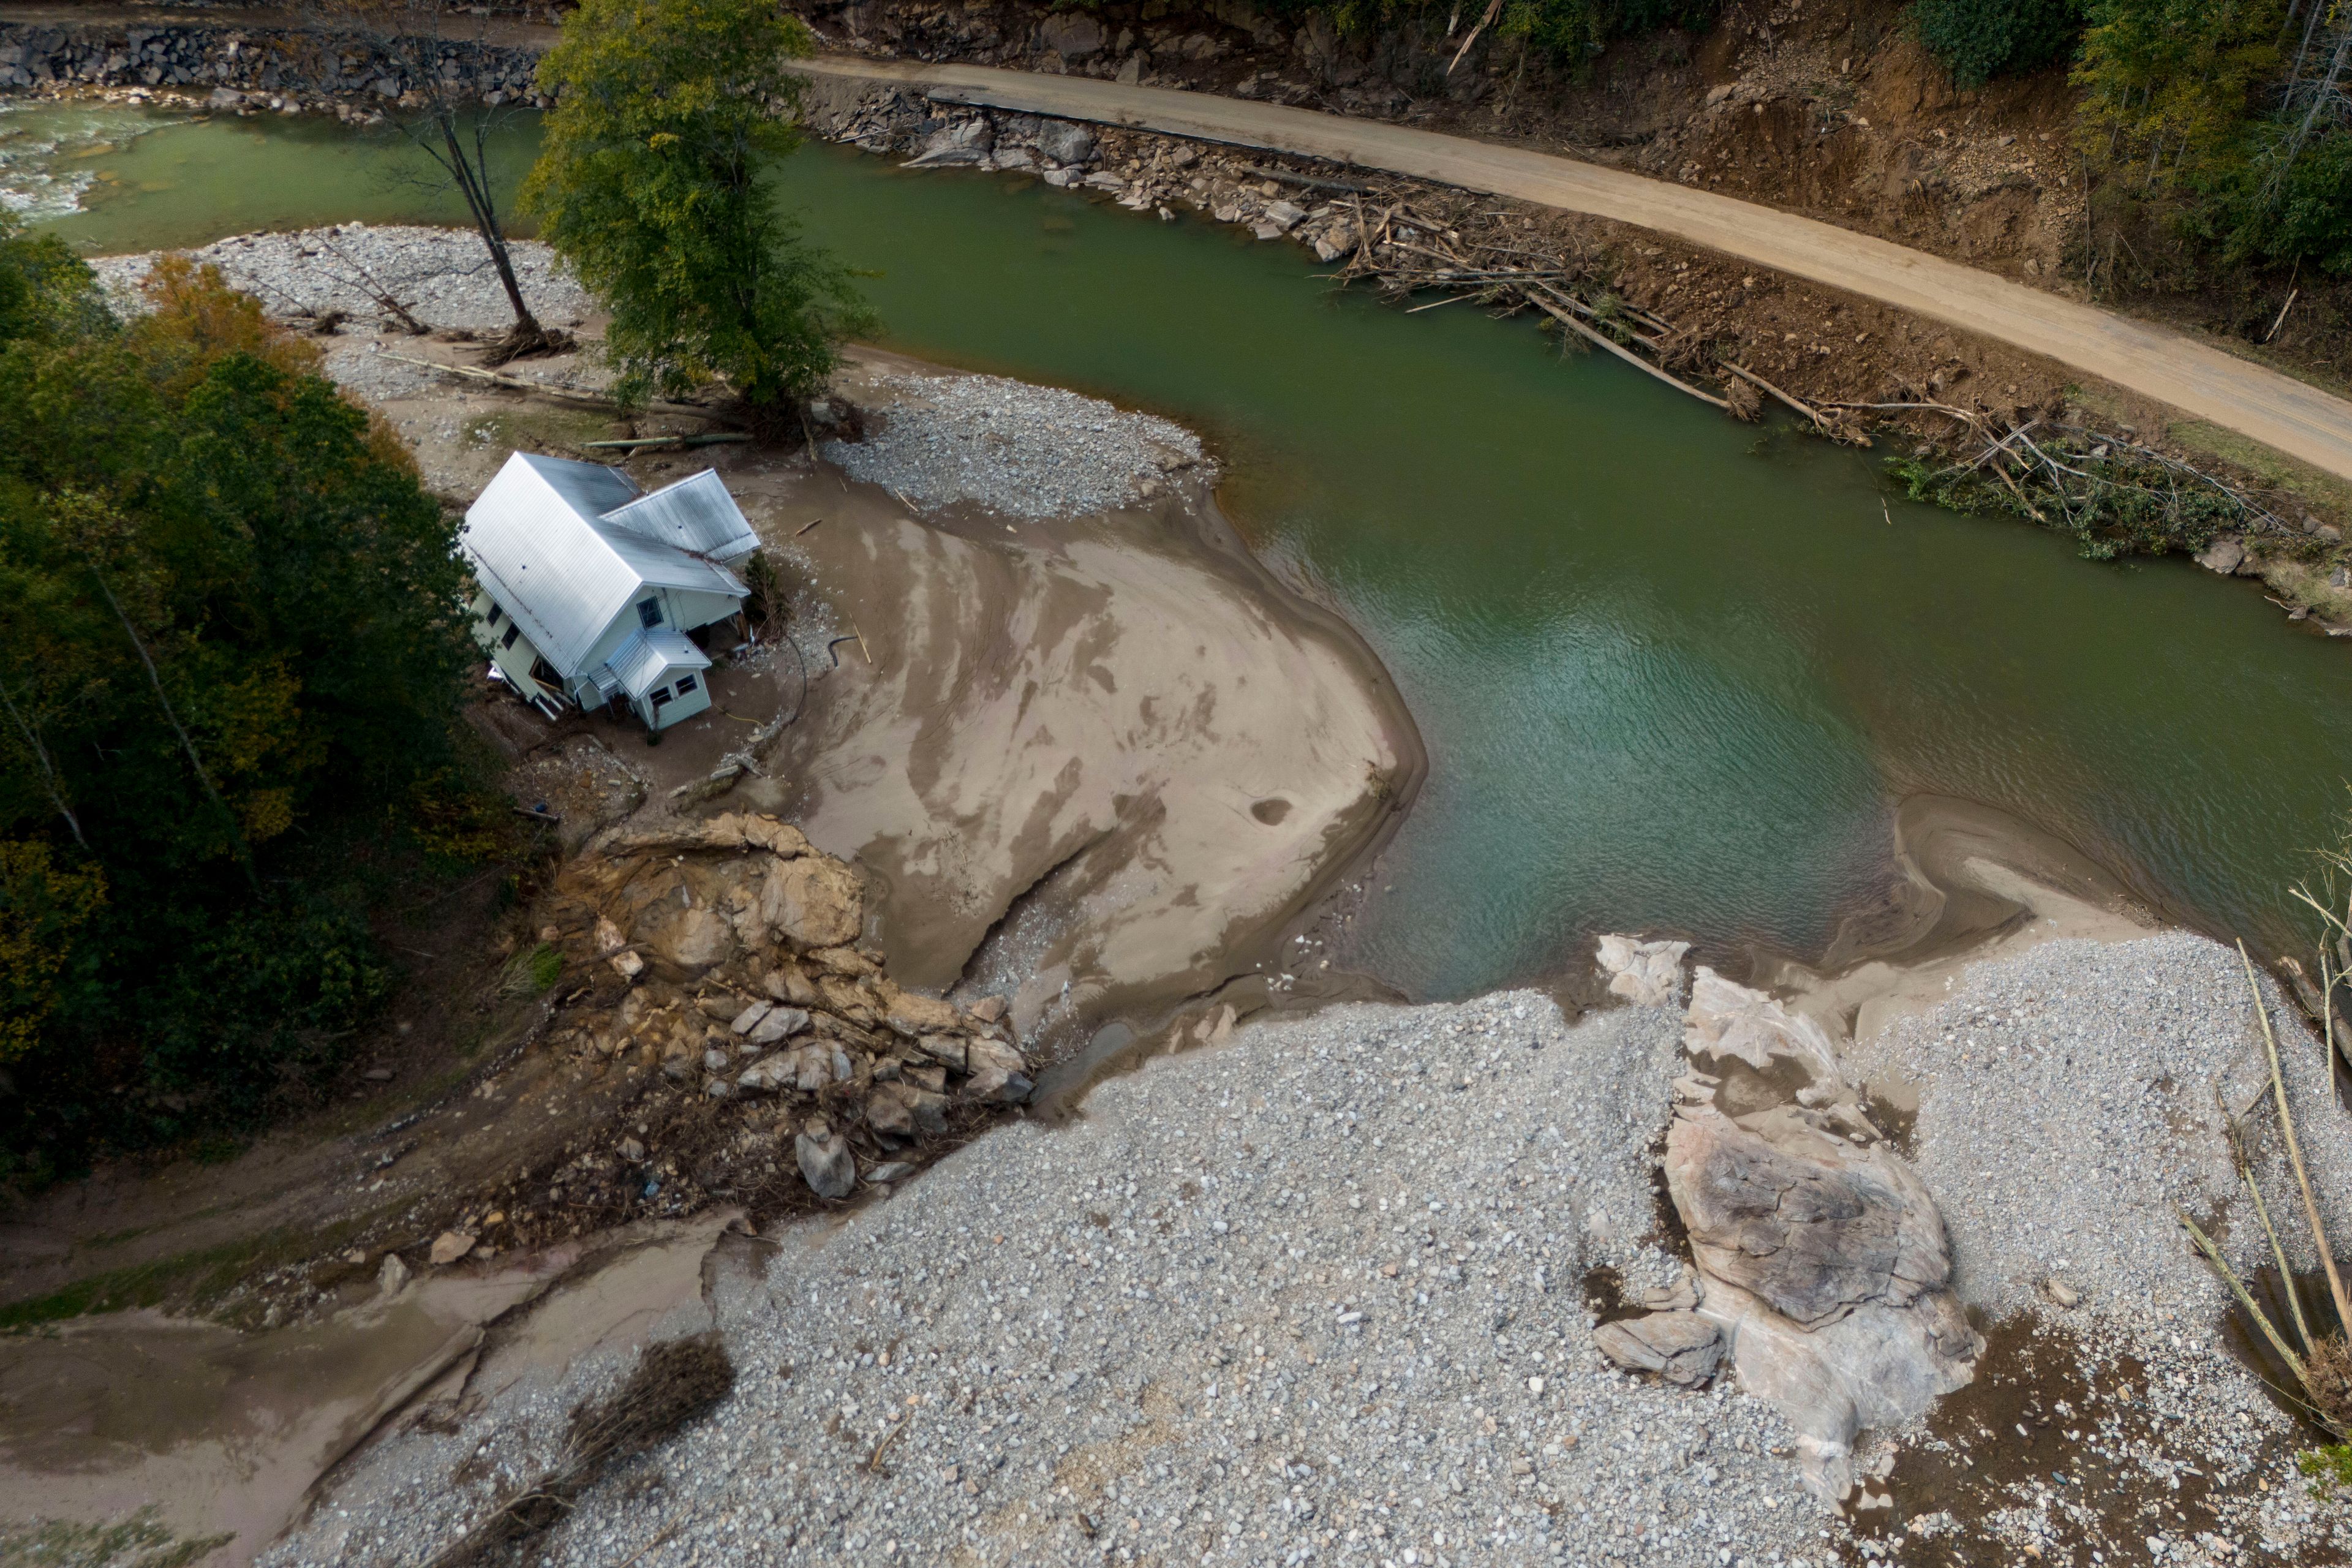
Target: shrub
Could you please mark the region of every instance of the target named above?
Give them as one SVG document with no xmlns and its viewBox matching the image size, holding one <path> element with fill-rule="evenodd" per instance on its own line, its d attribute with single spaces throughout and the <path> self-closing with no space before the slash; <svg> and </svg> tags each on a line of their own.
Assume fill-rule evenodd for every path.
<svg viewBox="0 0 2352 1568">
<path fill-rule="evenodd" d="M 1926 47 L 1962 88 L 1978 88 L 1995 78 L 2034 70 L 2069 55 L 2084 24 L 2081 0 L 1916 0 L 1909 19 Z"/>
</svg>

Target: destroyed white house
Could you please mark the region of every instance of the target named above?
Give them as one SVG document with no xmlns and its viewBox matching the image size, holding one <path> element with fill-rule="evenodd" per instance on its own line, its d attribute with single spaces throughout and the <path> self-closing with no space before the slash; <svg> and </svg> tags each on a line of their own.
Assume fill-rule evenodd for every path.
<svg viewBox="0 0 2352 1568">
<path fill-rule="evenodd" d="M 709 469 L 646 495 L 621 470 L 602 465 L 516 452 L 468 510 L 459 545 L 479 588 L 471 604 L 474 630 L 498 673 L 519 695 L 552 717 L 571 704 L 590 710 L 622 700 L 656 731 L 709 707 L 708 655 L 689 634 L 739 615 L 749 590 L 730 567 L 756 551 L 759 541 L 717 473 Z"/>
</svg>

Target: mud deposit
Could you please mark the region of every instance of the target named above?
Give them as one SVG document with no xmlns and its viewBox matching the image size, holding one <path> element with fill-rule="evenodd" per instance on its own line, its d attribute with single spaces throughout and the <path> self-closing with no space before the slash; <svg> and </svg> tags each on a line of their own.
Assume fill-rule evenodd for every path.
<svg viewBox="0 0 2352 1568">
<path fill-rule="evenodd" d="M 2333 1548 L 2316 1542 L 2274 1555 L 2259 1545 L 2273 1510 L 2300 1511 L 2309 1501 L 2271 1480 L 2299 1435 L 2275 1434 L 2251 1455 L 2185 1451 L 2177 1432 L 2183 1413 L 2158 1395 L 2160 1374 L 2136 1354 L 2095 1352 L 2065 1327 L 2021 1314 L 1993 1328 L 1974 1384 L 1943 1399 L 1891 1472 L 1883 1508 L 1863 1511 L 1848 1563 L 1899 1555 L 1911 1568 L 1968 1568 L 2021 1553 L 2046 1563 L 2230 1561 L 2252 1548 L 2262 1554 L 2248 1560 L 2316 1564 L 2336 1562 Z M 2168 1451 L 2171 1463 L 2154 1470 L 2143 1460 Z"/>
<path fill-rule="evenodd" d="M 956 466 L 936 474 L 960 499 L 915 515 L 884 487 L 821 485 L 793 503 L 825 519 L 785 552 L 803 585 L 849 632 L 777 753 L 774 778 L 744 785 L 744 797 L 799 822 L 820 848 L 855 857 L 879 889 L 878 938 L 908 984 L 1009 996 L 1018 1034 L 1062 1040 L 1116 1014 L 1143 1013 L 1246 973 L 1285 984 L 1275 942 L 1288 921 L 1380 837 L 1416 789 L 1423 763 L 1414 726 L 1378 663 L 1341 621 L 1289 593 L 1254 563 L 1197 483 L 1173 474 L 1162 499 L 1093 518 L 1010 520 L 965 497 L 993 493 L 990 475 Z M 872 355 L 850 391 L 886 429 L 934 418 L 939 404 L 900 368 Z"/>
</svg>

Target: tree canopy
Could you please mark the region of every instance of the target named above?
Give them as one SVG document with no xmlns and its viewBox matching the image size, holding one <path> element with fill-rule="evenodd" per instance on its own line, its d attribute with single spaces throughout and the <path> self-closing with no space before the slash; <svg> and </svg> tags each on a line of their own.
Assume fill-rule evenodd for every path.
<svg viewBox="0 0 2352 1568">
<path fill-rule="evenodd" d="M 0 219 L 0 1173 L 43 1166 L 98 1142 L 136 1143 L 254 1110 L 295 1064 L 321 1061 L 387 984 L 348 872 L 324 847 L 355 828 L 376 832 L 425 772 L 445 765 L 467 663 L 453 524 L 422 489 L 404 451 L 317 374 L 316 350 L 271 330 L 254 301 L 178 258 L 160 261 L 147 286 L 149 310 L 122 321 L 108 309 L 89 269 L 56 241 Z"/>
<path fill-rule="evenodd" d="M 547 238 L 612 314 L 605 342 L 624 396 L 679 395 L 724 381 L 768 434 L 781 431 L 793 408 L 816 392 L 836 363 L 835 338 L 868 322 L 846 270 L 807 240 L 782 211 L 768 169 L 800 142 L 794 114 L 799 87 L 784 62 L 814 51 L 807 27 L 768 0 L 584 0 L 541 65 L 540 88 L 557 101 L 545 124 L 542 155 L 526 181 L 521 198 Z"/>
</svg>

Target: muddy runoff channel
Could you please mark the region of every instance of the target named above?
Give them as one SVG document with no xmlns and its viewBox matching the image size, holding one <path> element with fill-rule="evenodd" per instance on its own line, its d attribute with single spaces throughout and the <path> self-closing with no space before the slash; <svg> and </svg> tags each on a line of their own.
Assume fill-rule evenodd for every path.
<svg viewBox="0 0 2352 1568">
<path fill-rule="evenodd" d="M 891 347 L 935 363 L 1077 387 L 1203 430 L 1223 478 L 1151 563 L 1121 560 L 1167 506 L 1057 538 L 966 506 L 915 523 L 865 486 L 730 471 L 761 524 L 830 513 L 803 550 L 871 671 L 822 689 L 792 743 L 803 771 L 736 803 L 801 817 L 822 849 L 858 857 L 887 909 L 879 936 L 894 974 L 1014 995 L 1014 1023 L 1037 1026 L 1082 964 L 1107 1012 L 1217 986 L 1241 947 L 1244 1002 L 1323 989 L 1351 973 L 1417 998 L 1458 998 L 1531 978 L 1591 995 L 1589 938 L 1603 929 L 1675 933 L 1803 1000 L 1760 1035 L 1748 1003 L 1713 991 L 1675 1116 L 1863 1117 L 1872 1161 L 1918 1155 L 1974 1262 L 1927 1310 L 1868 1296 L 1833 1305 L 1928 1394 L 1825 1401 L 1796 1385 L 1853 1380 L 1734 1352 L 1760 1402 L 1680 1393 L 1672 1375 L 1630 1382 L 1593 1357 L 1582 1321 L 1524 1343 L 1562 1280 L 1609 1280 L 1601 1317 L 1672 1319 L 1660 1373 L 1720 1341 L 1783 1346 L 1776 1285 L 1681 1273 L 1674 1208 L 1651 1203 L 1647 1160 L 1669 1135 L 1671 1048 L 1691 976 L 1570 1032 L 1543 996 L 1292 1020 L 1260 1030 L 1238 1061 L 1196 1055 L 1082 1108 L 1064 1154 L 987 1139 L 841 1231 L 912 1291 L 925 1268 L 1002 1301 L 1023 1289 L 962 1249 L 1021 1186 L 1022 1161 L 1063 1160 L 1039 1185 L 1109 1241 L 1128 1225 L 1175 1235 L 1212 1222 L 1190 1209 L 1329 1118 L 1337 1136 L 1418 1124 L 1437 1192 L 1508 1213 L 1538 1173 L 1513 1164 L 1501 1132 L 1418 1108 L 1431 1069 L 1532 1146 L 1548 1136 L 1585 1152 L 1540 1169 L 1594 1206 L 1546 1237 L 1530 1296 L 1437 1315 L 1485 1325 L 1415 1397 L 1423 1420 L 1456 1394 L 1483 1401 L 1458 1436 L 1503 1499 L 1494 1539 L 1540 1561 L 1566 1555 L 1577 1518 L 1601 1518 L 1598 1554 L 1717 1562 L 1717 1553 L 1884 1555 L 1926 1542 L 2105 1560 L 2232 1560 L 2238 1539 L 2322 1562 L 2334 1524 L 2285 1495 L 2292 1433 L 2211 1354 L 2218 1301 L 2195 1269 L 2093 1257 L 2072 1224 L 2041 1245 L 1993 1194 L 1955 1208 L 1976 1106 L 1882 1040 L 1911 1019 L 1930 1059 L 1979 1023 L 1948 996 L 1990 937 L 2021 963 L 2043 936 L 2147 952 L 2108 982 L 2172 994 L 2196 969 L 2180 1048 L 2248 1105 L 2225 968 L 2194 947 L 2135 947 L 2147 911 L 2276 931 L 2277 887 L 2320 839 L 2348 754 L 2341 652 L 2175 562 L 2126 569 L 2072 562 L 2060 542 L 2009 525 L 1906 507 L 1862 459 L 1784 434 L 1722 425 L 1618 365 L 1560 363 L 1522 329 L 1459 308 L 1424 319 L 1321 299 L 1297 250 L 1182 219 L 1164 224 L 1024 179 L 905 171 L 818 146 L 785 170 L 788 194 L 871 282 Z M 10 1490 L 50 1486 L 58 1513 L 100 1518 L 154 1502 L 180 1532 L 231 1531 L 249 1557 L 282 1519 L 323 1496 L 284 1561 L 413 1560 L 524 1477 L 542 1427 L 647 1335 L 717 1327 L 788 1407 L 737 1421 L 826 1422 L 828 1464 L 886 1479 L 890 1426 L 826 1402 L 898 1340 L 846 1305 L 862 1268 L 822 1227 L 729 1241 L 726 1216 L 597 1237 L 455 1274 L 259 1341 L 139 1319 L 99 1320 L 10 1350 Z M 257 225 L 432 216 L 371 175 L 391 154 L 348 133 L 268 122 L 160 123 L 122 110 L 17 110 L 6 174 L 44 219 L 94 250 L 195 243 Z M 977 1425 L 903 1438 L 908 1474 L 945 1479 L 932 1508 L 981 1561 L 1207 1555 L 1234 1544 L 1214 1533 L 1120 1537 L 1107 1489 L 1139 1455 L 1187 1450 L 1223 1483 L 1251 1471 L 1258 1429 L 1134 1396 L 1150 1426 L 1128 1433 L 1052 1489 L 980 1497 L 1004 1400 L 1033 1425 L 1051 1415 L 1028 1395 L 923 1384 L 907 1396 Z M 1217 896 L 1278 888 L 1249 921 L 1139 919 L 1119 876 L 1162 825 L 1117 821 L 1129 760 L 1087 777 L 1021 766 L 1020 704 L 982 704 L 1016 743 L 991 750 L 951 717 L 976 689 L 1002 697 L 1035 647 L 1061 647 L 1045 681 L 1216 689 L 1234 705 L 1171 730 L 1191 751 L 1147 783 L 1187 826 L 1190 864 L 1227 847 Z M 1386 1256 L 1381 1236 L 1287 1255 L 1195 1302 L 1162 1281 L 1160 1339 L 1138 1339 L 1135 1362 L 1172 1378 L 1184 1339 L 1223 1344 L 1244 1299 L 1335 1335 L 1306 1362 L 1370 1362 L 1385 1312 L 1408 1324 L 1459 1286 L 1480 1232 L 1432 1222 L 1453 1262 Z M 2051 1419 L 2045 1408 L 2161 1465 L 2111 1459 L 2086 1516 L 2035 1472 L 1970 1457 L 1982 1430 Z M 573 1531 L 578 1561 L 686 1561 L 709 1538 L 699 1485 Z M 2200 1142 L 2166 1191 L 2184 1202 L 2230 1189 L 2204 1077 L 2134 1076 L 2150 1125 Z M 1465 1562 L 1464 1524 L 1390 1519 L 1388 1504 L 1333 1496 L 1368 1561 Z M 800 1518 L 772 1539 L 796 1561 L 895 1556 L 902 1518 Z M 1320 1102 L 1268 1061 L 1385 1050 L 1368 1099 Z M 2192 1435 L 2215 1470 L 2259 1485 L 2166 1517 L 2162 1480 Z M 2100 1398 L 2128 1413 L 2153 1382 L 2217 1391 L 2169 1436 L 2093 1415 Z M 1234 1143 L 1192 1142 L 1162 1161 L 1160 1130 L 1192 1094 L 1238 1106 Z M 1943 1458 L 1906 1468 L 1895 1433 L 1989 1353 L 2002 1377 L 1905 1441 Z M 2031 1316 L 2089 1287 L 2147 1332 L 2110 1340 Z M 2096 986 L 2044 978 L 1999 997 L 2053 1007 L 2053 1029 L 2080 1033 Z M 1327 1151 L 1331 1191 L 1414 1184 L 1357 1142 Z M 1361 663 L 1354 721 L 1267 733 Z M 1276 1224 L 1287 1190 L 1235 1189 L 1215 1235 Z M 802 1291 L 803 1349 L 774 1349 L 763 1279 Z M 1115 596 L 1149 612 L 1101 649 L 1070 634 Z M 1346 1436 L 1318 1433 L 1281 1458 L 1294 1500 Z M 1832 1544 L 1802 1501 L 1806 1487 L 1864 1508 Z M 1058 558 L 1045 588 L 991 548 L 1008 533 Z M 1727 1480 L 1728 1498 L 1687 1499 L 1650 1466 Z M 126 1377 L 173 1396 L 156 1421 L 125 1410 Z M 1834 1041 L 1849 1028 L 1875 1050 L 1831 1063 L 1799 1018 Z M 772 1501 L 825 1495 L 810 1477 L 764 1472 Z M 1304 605 L 1230 551 L 1219 512 Z M 1218 663 L 1234 647 L 1287 649 L 1290 664 Z M 919 1235 L 890 1215 L 934 1209 L 962 1223 Z M 1003 918 L 1013 893 L 1044 913 L 1037 937 Z M 1317 1397 L 1379 1409 L 1380 1380 Z M 1915 962 L 1856 983 L 1858 962 L 1890 951 Z M 2070 1363 L 2018 1391 L 2020 1358 Z M 961 910 L 940 896 L 960 879 L 992 890 Z M 700 1472 L 739 1478 L 721 1433 Z M 1255 865 L 1244 846 L 1265 831 L 1283 863 Z"/>
</svg>

